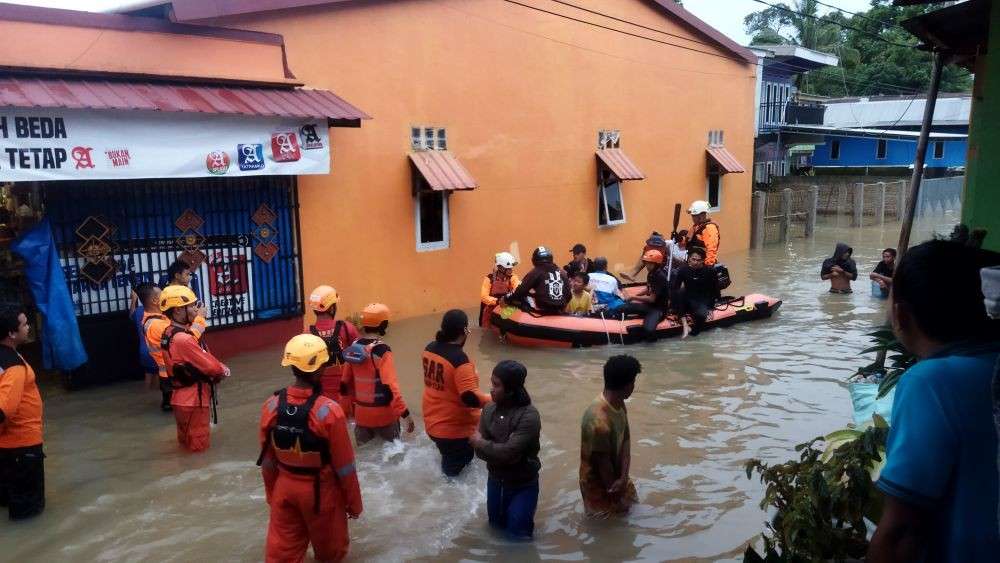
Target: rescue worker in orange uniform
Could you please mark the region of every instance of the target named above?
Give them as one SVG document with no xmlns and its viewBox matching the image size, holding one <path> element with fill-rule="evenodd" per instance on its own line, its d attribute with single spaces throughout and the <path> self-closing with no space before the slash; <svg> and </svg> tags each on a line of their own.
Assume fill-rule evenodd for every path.
<svg viewBox="0 0 1000 563">
<path fill-rule="evenodd" d="M 495 266 L 493 271 L 485 276 L 481 288 L 481 302 L 479 320 L 479 325 L 483 327 L 489 326 L 489 319 L 490 313 L 502 297 L 514 291 L 521 283 L 520 279 L 512 270 L 518 263 L 515 257 L 510 252 L 500 252 L 495 255 Z"/>
<path fill-rule="evenodd" d="M 17 351 L 17 347 L 28 340 L 29 328 L 26 314 L 20 308 L 6 308 L 0 312 L 0 507 L 7 507 L 10 520 L 20 520 L 39 515 L 45 508 L 44 482 L 43 423 L 43 406 L 33 369 Z"/>
<path fill-rule="evenodd" d="M 463 350 L 469 331 L 467 314 L 458 309 L 445 312 L 436 339 L 427 345 L 422 355 L 424 377 L 423 412 L 426 432 L 438 448 L 442 456 L 441 467 L 443 473 L 449 477 L 457 476 L 474 459 L 474 451 L 469 439 L 477 430 L 482 407 L 491 401 L 490 395 L 482 392 L 479 387 L 479 377 L 473 364 Z"/>
<path fill-rule="evenodd" d="M 309 303 L 316 316 L 316 323 L 308 327 L 308 333 L 318 336 L 326 342 L 330 359 L 321 376 L 322 394 L 338 402 L 344 412 L 348 417 L 352 416 L 352 404 L 342 385 L 342 378 L 344 367 L 343 350 L 360 337 L 353 323 L 335 319 L 340 295 L 332 286 L 322 285 L 314 289 L 310 295 Z"/>
<path fill-rule="evenodd" d="M 705 258 L 704 265 L 709 266 L 715 266 L 718 260 L 718 254 L 720 243 L 720 228 L 708 215 L 710 207 L 708 202 L 700 200 L 692 203 L 688 211 L 692 218 L 693 226 L 690 232 L 690 239 L 687 244 L 687 248 L 700 247 L 705 250 Z"/>
<path fill-rule="evenodd" d="M 161 392 L 161 410 L 169 413 L 172 409 L 170 404 L 172 392 L 172 386 L 166 370 L 160 345 L 164 331 L 172 322 L 160 311 L 159 304 L 162 292 L 157 288 L 148 293 L 149 300 L 143 299 L 142 304 L 144 309 L 141 321 L 143 333 L 149 354 L 157 365 L 159 388 Z"/>
<path fill-rule="evenodd" d="M 329 357 L 326 343 L 319 337 L 303 333 L 292 338 L 286 345 L 281 365 L 292 369 L 296 383 L 277 392 L 263 404 L 260 422 L 260 439 L 262 450 L 258 463 L 261 467 L 270 514 L 266 548 L 266 562 L 303 562 L 308 545 L 312 543 L 315 559 L 322 561 L 340 561 L 347 555 L 349 546 L 348 518 L 357 519 L 362 511 L 362 498 L 354 463 L 354 455 L 347 429 L 347 419 L 338 404 L 320 393 L 320 374 Z"/>
<path fill-rule="evenodd" d="M 178 259 L 169 266 L 167 271 L 168 285 L 176 285 L 190 288 L 193 268 L 184 260 Z M 207 327 L 207 324 L 205 316 L 207 312 L 203 304 L 199 303 L 198 313 L 188 330 L 200 340 Z"/>
<path fill-rule="evenodd" d="M 210 445 L 210 408 L 217 418 L 216 384 L 229 375 L 229 369 L 211 354 L 189 329 L 198 313 L 199 304 L 195 295 L 187 286 L 170 285 L 161 292 L 160 309 L 172 322 L 163 331 L 160 346 L 166 371 L 172 384 L 171 404 L 177 425 L 177 438 L 181 446 L 193 452 L 205 451 Z"/>
<path fill-rule="evenodd" d="M 361 317 L 363 335 L 344 351 L 345 364 L 343 383 L 353 404 L 356 443 L 360 446 L 377 436 L 386 441 L 398 440 L 401 434 L 400 419 L 406 424 L 406 433 L 413 433 L 415 426 L 400 389 L 391 348 L 379 337 L 384 336 L 389 323 L 390 311 L 386 305 L 374 302 L 363 309 Z"/>
</svg>

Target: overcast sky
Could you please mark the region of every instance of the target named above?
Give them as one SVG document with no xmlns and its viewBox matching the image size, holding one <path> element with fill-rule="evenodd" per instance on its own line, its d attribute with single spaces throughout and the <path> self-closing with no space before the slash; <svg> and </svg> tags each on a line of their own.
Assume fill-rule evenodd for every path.
<svg viewBox="0 0 1000 563">
<path fill-rule="evenodd" d="M 683 0 L 684 6 L 690 11 L 741 44 L 747 44 L 750 40 L 743 29 L 743 19 L 747 14 L 766 8 L 766 6 L 754 0 Z M 14 3 L 94 11 L 108 10 L 119 6 L 140 4 L 143 0 L 3 0 Z M 871 0 L 828 0 L 828 2 L 848 11 L 855 12 L 867 10 Z M 777 0 L 765 0 L 771 4 Z M 820 7 L 826 12 L 832 10 Z"/>
</svg>

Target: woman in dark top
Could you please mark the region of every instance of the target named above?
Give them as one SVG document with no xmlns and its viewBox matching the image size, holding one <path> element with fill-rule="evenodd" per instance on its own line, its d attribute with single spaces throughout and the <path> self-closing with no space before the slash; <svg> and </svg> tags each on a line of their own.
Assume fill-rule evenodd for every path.
<svg viewBox="0 0 1000 563">
<path fill-rule="evenodd" d="M 512 539 L 531 539 L 534 527 L 534 519 L 539 493 L 538 475 L 541 465 L 538 456 L 540 445 L 540 417 L 524 386 L 527 373 L 524 365 L 512 360 L 504 360 L 494 368 L 491 379 L 491 394 L 494 401 L 484 406 L 478 430 L 469 440 L 478 457 L 486 461 L 489 474 L 487 496 L 488 517 L 490 525 L 505 532 Z"/>
</svg>

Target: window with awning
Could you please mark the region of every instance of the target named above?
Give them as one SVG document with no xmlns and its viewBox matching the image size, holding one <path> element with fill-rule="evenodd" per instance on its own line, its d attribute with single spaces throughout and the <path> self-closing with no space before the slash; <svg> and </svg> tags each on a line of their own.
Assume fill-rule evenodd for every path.
<svg viewBox="0 0 1000 563">
<path fill-rule="evenodd" d="M 598 226 L 612 226 L 626 222 L 624 200 L 621 188 L 621 181 L 642 180 L 646 177 L 643 173 L 618 145 L 618 136 L 616 130 L 611 145 L 602 141 L 610 137 L 602 131 L 600 137 L 599 146 L 607 146 L 596 151 L 598 162 Z"/>
<path fill-rule="evenodd" d="M 449 195 L 455 191 L 470 191 L 478 188 L 478 183 L 453 153 L 446 150 L 446 132 L 444 128 L 434 127 L 412 127 L 411 141 L 415 150 L 409 154 L 412 170 L 412 189 L 414 201 L 414 211 L 416 246 L 417 251 L 446 250 L 450 245 Z"/>
</svg>

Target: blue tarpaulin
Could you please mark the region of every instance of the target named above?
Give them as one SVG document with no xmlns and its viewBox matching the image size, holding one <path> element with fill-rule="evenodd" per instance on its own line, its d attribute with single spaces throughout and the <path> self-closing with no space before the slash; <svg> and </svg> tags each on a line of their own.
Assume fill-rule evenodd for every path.
<svg viewBox="0 0 1000 563">
<path fill-rule="evenodd" d="M 12 249 L 24 259 L 26 276 L 37 307 L 43 315 L 42 341 L 43 364 L 46 369 L 72 370 L 86 363 L 88 358 L 81 339 L 75 312 L 48 220 L 44 220 L 13 243 Z"/>
</svg>

